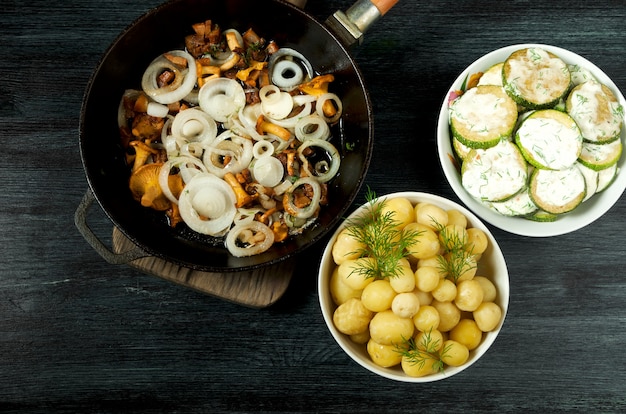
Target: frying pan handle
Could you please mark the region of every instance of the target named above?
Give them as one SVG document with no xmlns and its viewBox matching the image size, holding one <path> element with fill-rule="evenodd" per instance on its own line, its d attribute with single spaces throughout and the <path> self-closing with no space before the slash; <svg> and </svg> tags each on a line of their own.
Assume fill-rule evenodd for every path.
<svg viewBox="0 0 626 414">
<path fill-rule="evenodd" d="M 327 26 L 335 33 L 346 46 L 351 46 L 355 44 L 361 44 L 363 40 L 363 36 L 367 29 L 376 21 L 390 10 L 399 0 L 357 0 L 347 11 L 337 11 L 330 17 L 326 21 Z"/>
<path fill-rule="evenodd" d="M 89 227 L 87 223 L 87 213 L 96 198 L 90 188 L 88 189 L 80 203 L 75 213 L 75 224 L 81 234 L 90 245 L 108 262 L 112 264 L 126 264 L 139 258 L 148 256 L 150 255 L 138 247 L 134 248 L 122 253 L 115 253 L 102 242 Z"/>
</svg>

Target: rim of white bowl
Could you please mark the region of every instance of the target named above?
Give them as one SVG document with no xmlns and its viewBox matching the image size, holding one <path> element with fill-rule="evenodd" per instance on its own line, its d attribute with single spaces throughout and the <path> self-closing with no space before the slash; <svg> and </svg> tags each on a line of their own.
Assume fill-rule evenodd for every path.
<svg viewBox="0 0 626 414">
<path fill-rule="evenodd" d="M 502 318 L 496 329 L 487 333 L 478 347 L 470 352 L 470 357 L 466 363 L 459 367 L 446 367 L 445 372 L 421 377 L 411 377 L 405 374 L 399 366 L 388 368 L 377 366 L 368 356 L 364 345 L 360 345 L 353 342 L 344 334 L 338 331 L 332 320 L 333 312 L 336 307 L 330 295 L 329 282 L 335 265 L 332 256 L 332 247 L 341 231 L 346 227 L 346 220 L 343 221 L 333 234 L 323 252 L 318 273 L 318 299 L 325 322 L 335 341 L 353 360 L 366 369 L 373 373 L 389 379 L 403 382 L 422 383 L 432 382 L 447 379 L 467 369 L 482 357 L 492 345 L 502 329 L 508 310 L 510 291 L 508 270 L 504 256 L 496 240 L 485 224 L 474 214 L 462 205 L 448 199 L 433 194 L 407 191 L 381 195 L 377 199 L 406 197 L 414 204 L 418 202 L 430 202 L 447 210 L 456 209 L 463 213 L 468 221 L 468 226 L 476 227 L 485 232 L 489 241 L 488 251 L 483 256 L 487 261 L 478 263 L 489 268 L 498 267 L 502 270 L 498 276 L 496 284 L 498 294 L 496 302 L 502 309 Z M 353 218 L 367 207 L 370 203 L 365 203 L 357 208 L 347 219 Z"/>
<path fill-rule="evenodd" d="M 601 82 L 610 88 L 616 96 L 623 107 L 626 108 L 626 101 L 622 93 L 612 80 L 597 66 L 585 58 L 571 51 L 555 46 L 537 43 L 526 43 L 513 45 L 497 49 L 481 57 L 468 66 L 455 80 L 444 97 L 439 114 L 437 129 L 437 142 L 439 161 L 448 182 L 461 201 L 471 210 L 485 221 L 501 229 L 514 234 L 532 237 L 548 237 L 561 235 L 576 231 L 594 222 L 606 213 L 620 198 L 626 187 L 626 175 L 623 170 L 626 165 L 626 158 L 623 154 L 618 162 L 619 170 L 615 179 L 611 186 L 601 192 L 596 194 L 573 211 L 562 216 L 553 222 L 538 222 L 518 217 L 509 217 L 496 213 L 483 205 L 466 192 L 461 183 L 460 176 L 449 157 L 454 154 L 451 143 L 448 122 L 448 97 L 452 91 L 460 89 L 463 82 L 470 74 L 485 70 L 492 65 L 502 61 L 513 52 L 519 49 L 533 47 L 542 48 L 555 54 L 569 64 L 578 64 L 587 69 Z M 622 143 L 626 142 L 626 115 L 620 137 Z"/>
</svg>

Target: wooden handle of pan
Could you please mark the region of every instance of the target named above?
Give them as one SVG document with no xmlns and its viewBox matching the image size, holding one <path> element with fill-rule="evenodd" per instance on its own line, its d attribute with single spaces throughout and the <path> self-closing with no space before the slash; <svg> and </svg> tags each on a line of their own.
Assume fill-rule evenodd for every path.
<svg viewBox="0 0 626 414">
<path fill-rule="evenodd" d="M 371 0 L 372 2 L 376 7 L 379 11 L 381 15 L 385 15 L 398 1 L 399 0 Z"/>
</svg>

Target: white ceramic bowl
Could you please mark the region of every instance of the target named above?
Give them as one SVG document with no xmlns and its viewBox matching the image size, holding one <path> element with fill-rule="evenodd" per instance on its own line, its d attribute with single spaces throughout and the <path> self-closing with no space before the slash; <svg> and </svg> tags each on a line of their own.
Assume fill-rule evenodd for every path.
<svg viewBox="0 0 626 414">
<path fill-rule="evenodd" d="M 515 234 L 534 237 L 542 237 L 555 236 L 575 231 L 595 221 L 610 209 L 618 200 L 626 188 L 626 175 L 624 171 L 626 157 L 622 156 L 618 163 L 620 171 L 612 185 L 583 203 L 571 212 L 559 217 L 555 222 L 537 222 L 517 217 L 509 217 L 501 215 L 491 210 L 472 197 L 462 186 L 460 176 L 450 157 L 454 155 L 450 135 L 448 105 L 448 97 L 452 91 L 461 89 L 461 85 L 469 75 L 488 69 L 491 65 L 504 61 L 511 53 L 519 49 L 530 47 L 540 47 L 555 54 L 568 64 L 577 64 L 588 70 L 601 82 L 610 88 L 619 100 L 622 106 L 626 109 L 626 100 L 615 84 L 602 70 L 586 59 L 570 51 L 558 47 L 541 44 L 518 44 L 495 50 L 478 59 L 462 72 L 454 82 L 443 100 L 438 121 L 437 140 L 439 159 L 446 177 L 453 190 L 466 206 L 484 220 L 501 229 Z M 621 132 L 621 139 L 624 144 L 626 140 L 626 125 Z"/>
<path fill-rule="evenodd" d="M 335 265 L 332 254 L 332 247 L 341 231 L 347 226 L 345 221 L 340 225 L 331 238 L 322 255 L 318 278 L 318 294 L 321 310 L 326 324 L 336 342 L 353 360 L 366 369 L 385 378 L 406 382 L 421 383 L 442 380 L 450 377 L 468 368 L 484 355 L 493 343 L 501 330 L 507 312 L 509 300 L 509 278 L 505 259 L 495 239 L 486 226 L 472 213 L 464 207 L 450 200 L 434 195 L 417 192 L 400 192 L 382 196 L 378 198 L 389 198 L 404 197 L 410 200 L 414 205 L 420 202 L 428 202 L 447 210 L 457 209 L 467 217 L 468 227 L 476 227 L 485 232 L 489 241 L 489 247 L 483 254 L 478 266 L 478 272 L 490 278 L 497 288 L 497 297 L 496 302 L 502 310 L 502 317 L 496 329 L 483 335 L 482 343 L 471 352 L 468 361 L 460 367 L 446 367 L 443 373 L 434 374 L 422 377 L 410 377 L 403 372 L 400 366 L 389 368 L 381 367 L 373 363 L 366 350 L 366 345 L 361 345 L 354 342 L 346 335 L 337 330 L 333 322 L 333 314 L 337 306 L 332 299 L 330 291 L 330 281 Z M 368 207 L 370 203 L 366 203 L 350 215 L 348 219 L 353 218 Z"/>
</svg>

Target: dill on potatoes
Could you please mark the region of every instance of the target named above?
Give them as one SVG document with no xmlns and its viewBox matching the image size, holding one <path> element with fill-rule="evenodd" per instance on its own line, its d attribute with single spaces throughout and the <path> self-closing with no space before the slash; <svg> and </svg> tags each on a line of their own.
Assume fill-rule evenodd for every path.
<svg viewBox="0 0 626 414">
<path fill-rule="evenodd" d="M 385 279 L 398 276 L 401 269 L 400 260 L 409 254 L 407 248 L 415 243 L 420 233 L 412 230 L 404 231 L 398 227 L 398 222 L 394 217 L 394 211 L 384 211 L 385 199 L 378 200 L 374 192 L 368 188 L 366 195 L 368 206 L 366 212 L 354 218 L 348 219 L 346 230 L 349 235 L 365 246 L 359 252 L 351 252 L 361 257 L 368 257 L 374 259 L 366 261 L 364 266 L 356 268 L 352 271 L 369 278 Z"/>
<path fill-rule="evenodd" d="M 419 369 L 423 369 L 425 364 L 428 360 L 434 361 L 432 367 L 435 372 L 444 372 L 445 365 L 444 360 L 450 347 L 450 345 L 444 347 L 440 350 L 440 343 L 439 339 L 433 339 L 430 331 L 423 333 L 421 341 L 419 345 L 414 338 L 405 339 L 403 346 L 397 347 L 398 348 L 397 352 L 400 352 L 410 365 L 417 365 Z"/>
<path fill-rule="evenodd" d="M 451 231 L 448 227 L 437 225 L 437 229 L 439 233 L 443 252 L 438 258 L 439 269 L 448 276 L 446 277 L 456 283 L 461 275 L 472 270 L 477 266 L 472 249 L 467 250 L 467 239 L 464 235 L 460 236 L 457 232 Z"/>
</svg>

